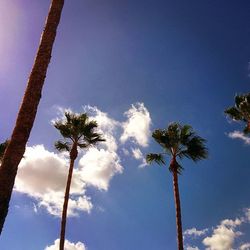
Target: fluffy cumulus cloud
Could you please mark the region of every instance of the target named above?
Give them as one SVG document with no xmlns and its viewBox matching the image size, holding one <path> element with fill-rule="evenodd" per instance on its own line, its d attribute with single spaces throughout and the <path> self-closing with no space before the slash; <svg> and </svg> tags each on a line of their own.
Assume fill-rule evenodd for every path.
<svg viewBox="0 0 250 250">
<path fill-rule="evenodd" d="M 87 250 L 86 246 L 81 242 L 74 243 L 70 242 L 67 240 L 65 240 L 65 244 L 64 249 L 67 250 Z M 50 246 L 48 246 L 43 250 L 58 250 L 59 248 L 59 242 L 60 242 L 58 238 L 57 240 L 55 240 L 54 244 Z"/>
<path fill-rule="evenodd" d="M 249 250 L 250 248 L 250 243 L 246 243 L 240 246 L 240 250 Z"/>
<path fill-rule="evenodd" d="M 123 172 L 119 152 L 123 152 L 125 156 L 130 152 L 119 140 L 121 137 L 123 142 L 130 138 L 134 138 L 134 142 L 139 146 L 132 151 L 134 157 L 142 162 L 139 166 L 144 166 L 145 161 L 139 147 L 147 145 L 149 137 L 149 128 L 151 121 L 149 113 L 143 103 L 137 103 L 125 113 L 128 118 L 124 123 L 111 118 L 107 113 L 100 111 L 97 107 L 83 106 L 83 112 L 88 112 L 90 119 L 96 120 L 98 124 L 98 132 L 102 134 L 106 141 L 98 144 L 97 147 L 92 147 L 83 152 L 79 152 L 79 161 L 76 161 L 72 181 L 68 212 L 68 216 L 75 216 L 83 211 L 90 212 L 93 206 L 91 199 L 86 193 L 86 188 L 90 185 L 100 190 L 108 190 L 110 182 L 115 175 Z M 68 167 L 69 163 L 67 154 L 60 154 L 48 151 L 43 145 L 34 145 L 36 146 L 26 148 L 25 156 L 22 160 L 19 168 L 15 185 L 16 192 L 24 193 L 33 198 L 38 202 L 34 204 L 34 211 L 38 212 L 41 207 L 45 208 L 49 213 L 56 216 L 60 216 L 63 204 L 66 181 L 68 173 Z M 64 112 L 73 110 L 56 107 L 57 117 L 51 121 L 52 123 L 58 120 L 64 119 Z"/>
<path fill-rule="evenodd" d="M 108 151 L 103 149 L 92 148 L 80 159 L 79 163 L 80 171 L 82 179 L 88 184 L 92 185 L 100 189 L 108 190 L 109 183 L 113 176 L 118 173 L 122 173 L 123 169 L 120 163 L 120 160 L 118 156 L 115 152 Z"/>
<path fill-rule="evenodd" d="M 123 168 L 121 164 L 120 158 L 118 154 L 118 147 L 117 143 L 116 136 L 117 131 L 120 126 L 119 122 L 109 117 L 108 114 L 101 111 L 95 107 L 85 106 L 84 110 L 91 115 L 91 119 L 97 120 L 99 132 L 102 134 L 106 141 L 100 144 L 99 148 L 90 148 L 81 158 L 79 162 L 79 171 L 80 169 L 82 179 L 89 185 L 93 185 L 99 189 L 108 190 L 109 185 L 110 181 L 114 175 L 123 172 Z"/>
<path fill-rule="evenodd" d="M 249 216 L 250 210 L 248 207 L 245 211 L 242 217 L 234 219 L 235 220 L 230 219 L 226 219 L 220 222 L 217 226 L 210 229 L 198 230 L 194 228 L 189 229 L 184 232 L 186 247 L 188 249 L 199 249 L 195 246 L 191 246 L 191 240 L 195 238 L 199 238 L 201 242 L 206 248 L 208 250 L 215 250 L 244 249 L 250 249 L 250 243 L 241 243 L 241 245 L 235 246 L 237 243 L 236 239 L 245 234 L 239 230 L 239 226 L 245 223 L 250 223 Z"/>
<path fill-rule="evenodd" d="M 189 236 L 198 237 L 204 235 L 208 230 L 209 229 L 198 230 L 195 228 L 190 228 L 192 229 L 188 229 L 184 231 L 184 236 Z"/>
<path fill-rule="evenodd" d="M 131 139 L 139 145 L 145 147 L 148 145 L 148 141 L 150 136 L 150 132 L 151 118 L 149 112 L 146 108 L 143 103 L 137 103 L 131 107 L 126 113 L 125 111 L 125 116 L 127 117 L 127 121 L 122 124 L 123 129 L 123 133 L 120 138 L 121 142 L 125 142 L 130 139 Z"/>
<path fill-rule="evenodd" d="M 236 227 L 240 225 L 243 222 L 239 219 L 234 220 L 230 220 L 226 219 L 221 222 L 213 231 L 213 232 L 212 236 L 208 237 L 207 237 L 203 240 L 203 244 L 209 248 L 207 249 L 214 250 L 225 250 L 232 249 L 235 239 L 242 234 L 241 232 L 236 230 Z"/>
<path fill-rule="evenodd" d="M 243 133 L 239 131 L 234 131 L 230 133 L 229 132 L 228 136 L 233 139 L 238 139 L 242 140 L 245 144 L 250 145 L 250 137 L 247 136 Z"/>
<path fill-rule="evenodd" d="M 63 203 L 64 193 L 68 171 L 67 160 L 64 156 L 47 151 L 43 145 L 37 145 L 35 146 L 26 148 L 25 156 L 22 160 L 19 167 L 15 184 L 15 191 L 24 193 L 38 201 L 38 207 L 43 207 L 51 214 L 58 216 L 60 216 Z M 91 199 L 85 195 L 86 189 L 85 190 L 86 185 L 80 177 L 77 170 L 75 170 L 72 180 L 71 193 L 69 204 L 68 214 L 72 216 L 77 214 L 80 211 L 85 211 L 89 212 L 92 207 Z"/>
</svg>

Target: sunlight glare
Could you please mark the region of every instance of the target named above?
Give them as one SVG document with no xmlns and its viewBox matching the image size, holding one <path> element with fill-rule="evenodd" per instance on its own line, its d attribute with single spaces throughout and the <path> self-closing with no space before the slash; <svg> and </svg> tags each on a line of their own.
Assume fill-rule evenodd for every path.
<svg viewBox="0 0 250 250">
<path fill-rule="evenodd" d="M 17 3 L 14 2 L 16 1 L 2 0 L 0 2 L 0 13 L 1 11 L 0 20 L 0 59 L 1 57 L 0 64 L 0 72 L 8 70 L 9 67 L 11 63 L 10 56 L 12 53 L 16 43 L 18 42 L 18 34 L 19 36 L 18 28 L 19 24 L 20 26 L 21 16 L 21 12 Z"/>
</svg>

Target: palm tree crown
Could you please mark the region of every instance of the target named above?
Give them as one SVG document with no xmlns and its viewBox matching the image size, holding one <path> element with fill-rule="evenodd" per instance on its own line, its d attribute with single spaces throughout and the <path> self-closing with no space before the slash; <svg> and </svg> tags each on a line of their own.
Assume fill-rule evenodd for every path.
<svg viewBox="0 0 250 250">
<path fill-rule="evenodd" d="M 247 123 L 243 131 L 246 134 L 250 133 L 250 93 L 246 93 L 248 94 L 236 95 L 235 98 L 235 106 L 229 108 L 225 110 L 225 113 L 231 118 L 234 120 L 241 121 Z"/>
<path fill-rule="evenodd" d="M 69 112 L 65 112 L 66 120 L 60 121 L 56 121 L 54 125 L 56 129 L 58 129 L 61 134 L 64 138 L 64 141 L 60 140 L 55 143 L 56 149 L 60 151 L 66 151 L 70 152 L 74 144 L 78 147 L 82 148 L 86 148 L 97 143 L 98 142 L 105 141 L 100 134 L 94 131 L 98 127 L 97 122 L 92 120 L 90 122 L 88 115 L 85 113 L 80 114 L 76 114 Z"/>
<path fill-rule="evenodd" d="M 169 169 L 172 173 L 175 170 L 180 174 L 183 167 L 175 160 L 178 158 L 182 159 L 182 158 L 186 157 L 196 162 L 196 161 L 207 158 L 208 153 L 207 149 L 205 145 L 206 140 L 197 135 L 193 130 L 191 126 L 187 125 L 181 125 L 175 122 L 170 124 L 166 129 L 158 129 L 153 132 L 152 136 L 155 140 L 158 143 L 163 147 L 164 152 L 159 154 L 151 153 L 147 155 L 146 159 L 148 163 L 152 163 L 154 161 L 159 164 L 165 164 L 164 155 L 171 155 L 172 159 Z"/>
</svg>

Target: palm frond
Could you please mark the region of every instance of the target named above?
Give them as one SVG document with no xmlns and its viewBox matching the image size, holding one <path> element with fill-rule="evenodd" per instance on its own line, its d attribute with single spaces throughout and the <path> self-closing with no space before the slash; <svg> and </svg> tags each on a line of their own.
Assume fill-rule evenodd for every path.
<svg viewBox="0 0 250 250">
<path fill-rule="evenodd" d="M 146 161 L 149 165 L 150 164 L 153 162 L 155 162 L 160 165 L 165 165 L 165 161 L 163 155 L 161 154 L 149 153 L 151 154 L 147 154 L 146 157 Z"/>
<path fill-rule="evenodd" d="M 78 119 L 82 122 L 80 122 L 83 126 L 83 124 L 87 124 L 89 119 L 88 115 L 86 114 L 88 113 L 81 113 L 78 118 L 80 118 Z"/>
<path fill-rule="evenodd" d="M 175 165 L 171 164 L 169 166 L 169 171 L 173 173 L 175 171 L 179 174 L 181 174 L 184 169 L 176 160 L 174 164 Z"/>
<path fill-rule="evenodd" d="M 102 142 L 107 141 L 105 139 L 101 137 L 101 134 L 95 133 L 91 133 L 93 134 L 84 137 L 85 141 L 90 145 L 93 145 L 99 142 Z"/>
<path fill-rule="evenodd" d="M 180 143 L 184 145 L 186 145 L 191 137 L 195 134 L 193 131 L 192 127 L 189 125 L 184 125 L 180 127 Z"/>
<path fill-rule="evenodd" d="M 91 131 L 92 130 L 95 128 L 99 127 L 98 126 L 97 122 L 94 120 L 90 120 L 92 121 L 88 121 L 85 126 L 86 129 Z"/>
<path fill-rule="evenodd" d="M 63 121 L 57 121 L 54 123 L 54 127 L 59 130 L 60 134 L 65 138 L 72 138 L 72 135 L 71 126 L 70 126 L 66 123 Z"/>
<path fill-rule="evenodd" d="M 69 153 L 70 149 L 70 146 L 68 142 L 64 142 L 59 140 L 60 141 L 55 142 L 55 147 L 59 152 L 68 151 Z"/>
<path fill-rule="evenodd" d="M 169 144 L 170 144 L 172 148 L 177 148 L 179 143 L 180 143 L 180 140 L 182 127 L 179 123 L 175 122 L 172 123 L 171 122 L 167 128 L 166 133 L 168 134 Z"/>
<path fill-rule="evenodd" d="M 244 103 L 245 99 L 245 95 L 235 95 L 235 105 L 237 108 L 241 108 L 240 107 L 243 101 Z"/>
<path fill-rule="evenodd" d="M 67 123 L 70 124 L 72 120 L 74 115 L 70 112 L 66 111 L 64 115 L 65 115 Z"/>
<path fill-rule="evenodd" d="M 171 142 L 168 134 L 165 130 L 158 129 L 156 130 L 152 133 L 152 137 L 154 138 L 156 142 L 160 144 L 163 148 L 169 152 L 171 152 L 171 149 L 170 151 L 172 144 L 171 146 Z"/>
<path fill-rule="evenodd" d="M 225 113 L 231 118 L 234 120 L 242 121 L 246 123 L 247 123 L 246 126 L 243 131 L 245 134 L 249 134 L 250 132 L 250 93 L 245 93 L 247 94 L 236 95 L 235 98 L 235 106 L 233 107 L 231 107 L 225 110 Z"/>
<path fill-rule="evenodd" d="M 80 127 L 80 131 L 79 131 L 81 135 L 86 136 L 91 136 L 94 132 L 94 131 L 98 126 L 96 121 L 92 120 L 85 124 Z"/>
<path fill-rule="evenodd" d="M 77 146 L 81 148 L 82 149 L 89 147 L 89 143 L 77 143 Z"/>
<path fill-rule="evenodd" d="M 231 107 L 229 108 L 224 111 L 226 115 L 227 114 L 231 119 L 236 120 L 240 120 L 244 119 L 244 118 L 242 114 L 238 108 L 234 107 Z"/>
<path fill-rule="evenodd" d="M 193 160 L 193 161 L 197 161 L 202 159 L 206 159 L 208 156 L 208 151 L 205 145 L 206 141 L 206 140 L 200 137 L 195 135 L 196 136 L 192 136 L 188 142 L 186 144 L 186 149 L 180 152 L 178 156 L 181 158 L 186 157 Z"/>
</svg>

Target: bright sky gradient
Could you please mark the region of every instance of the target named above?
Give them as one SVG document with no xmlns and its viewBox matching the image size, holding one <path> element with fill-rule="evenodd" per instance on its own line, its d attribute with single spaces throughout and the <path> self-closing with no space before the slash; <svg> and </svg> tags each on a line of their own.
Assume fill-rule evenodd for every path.
<svg viewBox="0 0 250 250">
<path fill-rule="evenodd" d="M 29 140 L 25 158 L 21 162 L 8 216 L 0 242 L 0 250 L 58 250 L 60 217 L 67 167 L 67 156 L 57 154 L 53 146 L 59 135 L 52 125 L 53 120 L 61 117 L 63 110 L 70 109 L 76 112 L 88 111 L 98 122 L 107 140 L 97 148 L 80 154 L 73 181 L 66 237 L 66 250 L 176 250 L 176 236 L 175 213 L 171 176 L 167 167 L 147 166 L 143 157 L 149 152 L 156 152 L 160 149 L 151 138 L 151 132 L 157 128 L 164 128 L 172 121 L 190 124 L 200 135 L 208 140 L 209 159 L 196 164 L 185 159 L 182 163 L 185 169 L 179 180 L 181 197 L 185 248 L 189 250 L 205 249 L 218 250 L 238 249 L 245 250 L 250 249 L 250 165 L 250 138 L 246 138 L 240 133 L 243 125 L 228 121 L 222 111 L 227 107 L 233 105 L 235 93 L 244 93 L 250 91 L 250 4 L 250 0 L 232 1 L 224 0 L 218 1 L 122 0 L 66 0 L 35 124 Z M 50 2 L 49 0 L 0 0 L 0 140 L 3 141 L 10 136 L 38 45 Z"/>
</svg>

